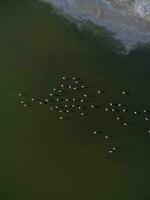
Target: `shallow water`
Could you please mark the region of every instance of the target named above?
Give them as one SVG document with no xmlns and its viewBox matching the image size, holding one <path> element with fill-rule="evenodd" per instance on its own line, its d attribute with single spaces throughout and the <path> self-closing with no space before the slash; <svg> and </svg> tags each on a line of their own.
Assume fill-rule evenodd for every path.
<svg viewBox="0 0 150 200">
<path fill-rule="evenodd" d="M 150 150 L 149 146 L 150 142 L 140 125 L 129 130 L 123 129 L 110 119 L 108 127 L 108 119 L 104 113 L 92 115 L 91 119 L 93 123 L 87 125 L 87 121 L 62 122 L 58 120 L 55 112 L 51 113 L 46 107 L 37 106 L 30 110 L 26 110 L 20 106 L 18 93 L 23 91 L 34 96 L 46 96 L 48 91 L 55 86 L 62 75 L 73 75 L 78 76 L 90 81 L 94 86 L 104 88 L 110 95 L 112 100 L 116 101 L 120 100 L 119 93 L 123 88 L 128 89 L 132 94 L 131 98 L 121 99 L 134 106 L 140 108 L 149 107 L 150 96 L 149 92 L 150 76 L 149 63 L 150 65 L 149 47 L 140 48 L 132 52 L 127 56 L 116 55 L 111 44 L 112 38 L 106 44 L 105 34 L 101 33 L 101 37 L 94 36 L 87 31 L 79 32 L 75 26 L 61 17 L 56 15 L 50 7 L 34 1 L 12 2 L 8 0 L 0 3 L 0 18 L 1 30 L 0 35 L 1 41 L 0 50 L 1 112 L 1 136 L 0 140 L 1 156 L 1 169 L 0 173 L 1 179 L 0 185 L 1 193 L 1 199 L 33 199 L 69 199 L 91 199 L 95 200 L 100 199 L 113 199 L 118 200 L 123 199 L 134 200 L 149 199 L 149 173 L 150 161 L 149 156 Z M 106 152 L 112 144 L 106 142 L 101 136 L 93 137 L 87 133 L 94 125 L 99 127 L 100 123 L 107 133 L 114 136 L 114 144 L 122 146 L 120 152 L 111 156 Z"/>
</svg>

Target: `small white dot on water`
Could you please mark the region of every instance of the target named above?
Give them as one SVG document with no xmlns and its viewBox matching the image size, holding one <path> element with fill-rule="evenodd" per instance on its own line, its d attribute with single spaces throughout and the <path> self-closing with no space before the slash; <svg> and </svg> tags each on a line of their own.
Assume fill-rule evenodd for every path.
<svg viewBox="0 0 150 200">
<path fill-rule="evenodd" d="M 123 123 L 124 126 L 128 126 L 128 124 L 127 123 Z"/>
<path fill-rule="evenodd" d="M 149 118 L 146 117 L 145 120 L 148 121 L 149 121 Z"/>
</svg>

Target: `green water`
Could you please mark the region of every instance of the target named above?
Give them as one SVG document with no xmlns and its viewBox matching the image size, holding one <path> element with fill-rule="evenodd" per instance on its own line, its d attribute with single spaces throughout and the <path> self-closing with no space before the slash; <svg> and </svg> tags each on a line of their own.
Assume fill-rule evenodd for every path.
<svg viewBox="0 0 150 200">
<path fill-rule="evenodd" d="M 150 194 L 149 190 L 150 180 L 149 174 L 150 162 L 150 138 L 146 136 L 143 129 L 138 125 L 128 131 L 119 127 L 117 123 L 108 122 L 106 116 L 96 114 L 91 116 L 94 126 L 100 125 L 109 133 L 115 136 L 114 144 L 121 146 L 122 150 L 120 153 L 112 156 L 108 155 L 107 151 L 111 145 L 100 136 L 96 137 L 92 137 L 85 132 L 93 125 L 83 121 L 83 123 L 75 122 L 63 122 L 58 120 L 55 113 L 51 112 L 45 107 L 36 106 L 29 110 L 23 109 L 19 102 L 18 93 L 24 91 L 33 95 L 46 96 L 47 92 L 53 87 L 62 75 L 73 75 L 81 77 L 88 80 L 109 92 L 112 99 L 115 101 L 121 100 L 118 94 L 123 88 L 127 88 L 133 95 L 126 99 L 125 101 L 133 106 L 141 108 L 149 106 L 150 96 L 149 88 L 150 82 L 150 52 L 149 47 L 141 48 L 136 49 L 127 56 L 122 56 L 114 54 L 114 41 L 102 31 L 99 37 L 95 36 L 87 30 L 80 32 L 76 29 L 75 25 L 71 24 L 61 17 L 55 14 L 50 7 L 33 0 L 29 1 L 14 1 L 6 0 L 0 2 L 0 66 L 1 110 L 0 155 L 1 159 L 0 170 L 0 199 L 5 200 L 50 200 L 48 199 L 56 200 L 60 199 L 71 200 L 100 200 L 150 200 Z"/>
</svg>

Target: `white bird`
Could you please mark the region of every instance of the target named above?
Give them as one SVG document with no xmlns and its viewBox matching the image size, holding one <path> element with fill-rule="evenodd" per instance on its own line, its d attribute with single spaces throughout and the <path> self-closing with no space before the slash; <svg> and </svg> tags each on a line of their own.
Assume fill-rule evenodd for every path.
<svg viewBox="0 0 150 200">
<path fill-rule="evenodd" d="M 68 88 L 71 89 L 71 85 L 69 85 Z"/>
<path fill-rule="evenodd" d="M 56 98 L 57 103 L 59 100 L 59 98 Z"/>
<path fill-rule="evenodd" d="M 65 106 L 66 107 L 68 107 L 67 103 Z"/>
<path fill-rule="evenodd" d="M 121 110 L 124 112 L 126 112 L 126 109 Z"/>
<path fill-rule="evenodd" d="M 71 79 L 75 80 L 77 78 L 74 77 Z"/>
<path fill-rule="evenodd" d="M 74 98 L 71 100 L 75 101 L 77 99 Z"/>
<path fill-rule="evenodd" d="M 115 147 L 112 148 L 115 152 L 116 148 Z"/>
<path fill-rule="evenodd" d="M 105 108 L 105 111 L 108 112 L 108 108 Z"/>
<path fill-rule="evenodd" d="M 120 120 L 120 118 L 118 117 L 115 119 Z"/>
<path fill-rule="evenodd" d="M 109 150 L 109 153 L 112 154 L 114 152 L 111 150 Z"/>
<path fill-rule="evenodd" d="M 115 112 L 115 109 L 111 109 L 112 112 Z"/>
<path fill-rule="evenodd" d="M 149 118 L 146 117 L 145 120 L 148 121 L 149 121 Z"/>
<path fill-rule="evenodd" d="M 85 95 L 84 93 L 84 97 L 87 97 L 86 93 Z"/>
<path fill-rule="evenodd" d="M 94 108 L 94 105 L 91 105 L 91 108 Z"/>
<path fill-rule="evenodd" d="M 48 99 L 45 99 L 46 102 L 48 102 Z"/>
<path fill-rule="evenodd" d="M 21 101 L 21 104 L 25 103 L 23 102 L 25 101 Z"/>
<path fill-rule="evenodd" d="M 118 104 L 119 107 L 123 105 L 122 104 Z"/>
<path fill-rule="evenodd" d="M 128 124 L 127 123 L 123 123 L 124 126 L 128 126 Z"/>
<path fill-rule="evenodd" d="M 137 111 L 134 111 L 134 114 L 137 114 Z"/>
<path fill-rule="evenodd" d="M 85 115 L 83 114 L 85 113 L 81 113 L 81 116 Z"/>
<path fill-rule="evenodd" d="M 62 113 L 64 111 L 61 110 L 58 112 Z"/>
<path fill-rule="evenodd" d="M 82 99 L 79 101 L 84 102 L 84 100 Z"/>
<path fill-rule="evenodd" d="M 85 88 L 84 84 L 83 86 L 82 84 L 81 88 Z"/>
<path fill-rule="evenodd" d="M 111 101 L 109 104 L 111 107 L 113 105 Z"/>
<path fill-rule="evenodd" d="M 22 96 L 21 92 L 20 94 L 19 92 L 19 96 Z"/>
<path fill-rule="evenodd" d="M 50 110 L 53 110 L 52 106 L 51 108 L 50 106 Z"/>
<path fill-rule="evenodd" d="M 64 87 L 63 83 L 62 85 L 61 83 L 61 87 Z"/>
<path fill-rule="evenodd" d="M 63 120 L 63 117 L 58 118 L 61 120 Z"/>
<path fill-rule="evenodd" d="M 69 110 L 66 110 L 67 113 L 69 113 Z"/>
<path fill-rule="evenodd" d="M 60 93 L 63 91 L 59 90 L 57 91 Z"/>
<path fill-rule="evenodd" d="M 97 134 L 97 133 L 94 129 L 93 134 Z"/>
<path fill-rule="evenodd" d="M 81 109 L 80 105 L 78 108 Z"/>
<path fill-rule="evenodd" d="M 72 107 L 75 107 L 75 105 L 72 105 Z"/>
<path fill-rule="evenodd" d="M 75 81 L 76 84 L 78 84 L 78 81 Z"/>
<path fill-rule="evenodd" d="M 109 139 L 109 135 L 108 137 L 106 134 L 105 139 Z"/>
<path fill-rule="evenodd" d="M 42 104 L 41 100 L 39 103 L 40 104 Z"/>
<path fill-rule="evenodd" d="M 97 93 L 100 94 L 101 92 L 102 91 L 98 90 Z"/>
<path fill-rule="evenodd" d="M 52 92 L 51 94 L 50 92 L 50 96 L 53 96 Z"/>
<path fill-rule="evenodd" d="M 65 99 L 66 102 L 70 100 L 69 99 Z"/>
<path fill-rule="evenodd" d="M 72 89 L 76 90 L 78 88 L 75 87 Z"/>
<path fill-rule="evenodd" d="M 67 79 L 65 78 L 67 77 L 62 77 L 63 80 Z"/>
<path fill-rule="evenodd" d="M 127 93 L 125 91 L 121 91 L 123 92 L 121 93 L 125 95 Z"/>
<path fill-rule="evenodd" d="M 56 91 L 56 88 L 53 88 L 53 91 Z"/>
<path fill-rule="evenodd" d="M 33 101 L 34 101 L 34 98 L 30 99 Z"/>
</svg>

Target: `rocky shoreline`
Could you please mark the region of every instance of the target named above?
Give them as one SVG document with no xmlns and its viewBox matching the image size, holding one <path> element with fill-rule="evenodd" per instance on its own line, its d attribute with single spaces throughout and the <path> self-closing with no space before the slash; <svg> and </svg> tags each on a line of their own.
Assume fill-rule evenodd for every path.
<svg viewBox="0 0 150 200">
<path fill-rule="evenodd" d="M 121 40 L 125 46 L 128 52 L 129 51 L 134 48 L 139 43 L 150 43 L 150 2 L 147 0 L 100 0 L 102 1 L 96 0 L 95 1 L 89 0 L 40 0 L 43 2 L 52 3 L 50 4 L 62 11 L 63 13 L 81 21 L 84 20 L 90 20 L 100 26 L 105 26 L 109 30 L 115 33 L 117 39 Z"/>
</svg>

